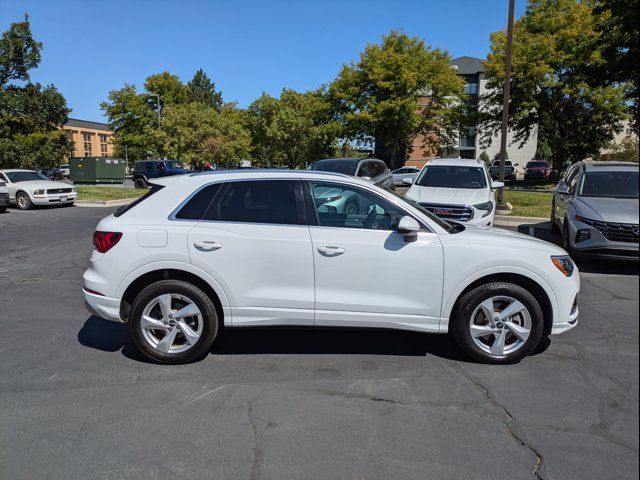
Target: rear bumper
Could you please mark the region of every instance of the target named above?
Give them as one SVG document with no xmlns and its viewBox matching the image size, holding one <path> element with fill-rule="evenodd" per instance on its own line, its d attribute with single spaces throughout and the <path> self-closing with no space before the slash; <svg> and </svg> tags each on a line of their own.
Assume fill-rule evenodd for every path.
<svg viewBox="0 0 640 480">
<path fill-rule="evenodd" d="M 120 315 L 120 308 L 121 300 L 107 297 L 91 293 L 84 289 L 83 290 L 85 306 L 89 312 L 104 319 L 118 322 L 122 322 Z"/>
</svg>

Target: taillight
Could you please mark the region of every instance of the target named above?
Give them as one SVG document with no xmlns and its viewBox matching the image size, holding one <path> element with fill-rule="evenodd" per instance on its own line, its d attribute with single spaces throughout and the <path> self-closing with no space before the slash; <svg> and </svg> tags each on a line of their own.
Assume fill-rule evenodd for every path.
<svg viewBox="0 0 640 480">
<path fill-rule="evenodd" d="M 100 253 L 105 253 L 115 246 L 118 243 L 122 236 L 122 232 L 113 232 L 95 231 L 93 237 L 93 243 L 96 249 Z"/>
</svg>

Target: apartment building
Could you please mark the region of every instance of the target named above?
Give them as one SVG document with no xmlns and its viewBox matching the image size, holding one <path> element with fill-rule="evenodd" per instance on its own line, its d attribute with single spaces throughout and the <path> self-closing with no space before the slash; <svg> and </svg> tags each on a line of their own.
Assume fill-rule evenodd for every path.
<svg viewBox="0 0 640 480">
<path fill-rule="evenodd" d="M 488 92 L 488 81 L 484 75 L 483 59 L 467 56 L 463 56 L 452 60 L 451 64 L 457 74 L 465 80 L 465 92 L 467 96 L 466 104 L 468 111 L 477 111 L 482 108 L 481 101 L 482 96 Z M 458 143 L 451 152 L 442 152 L 442 156 L 469 158 L 478 158 L 484 150 L 492 161 L 498 155 L 500 148 L 500 133 L 495 134 L 492 138 L 491 144 L 486 148 L 481 148 L 479 142 L 481 135 L 478 125 L 473 124 L 463 126 Z M 509 132 L 507 138 L 507 152 L 509 159 L 523 171 L 526 163 L 534 158 L 537 145 L 537 133 L 532 134 L 528 141 L 521 148 L 518 141 L 514 143 L 513 134 Z M 425 151 L 422 147 L 424 140 L 418 136 L 414 139 L 413 149 L 405 164 L 415 166 L 421 166 L 437 154 L 433 151 Z"/>
<path fill-rule="evenodd" d="M 68 155 L 71 157 L 91 157 L 96 156 L 105 157 L 109 157 L 113 156 L 113 149 L 112 140 L 113 132 L 109 130 L 107 124 L 70 118 L 67 123 L 62 129 L 71 137 L 74 142 L 74 150 Z"/>
</svg>

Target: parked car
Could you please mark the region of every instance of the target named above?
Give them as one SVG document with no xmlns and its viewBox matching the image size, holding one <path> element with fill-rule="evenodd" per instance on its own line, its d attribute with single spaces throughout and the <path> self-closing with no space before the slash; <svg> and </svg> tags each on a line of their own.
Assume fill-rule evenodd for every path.
<svg viewBox="0 0 640 480">
<path fill-rule="evenodd" d="M 62 170 L 57 167 L 51 167 L 37 171 L 46 177 L 51 180 L 63 180 L 65 177 L 62 171 Z"/>
<path fill-rule="evenodd" d="M 393 181 L 395 186 L 406 186 L 403 179 L 412 179 L 414 182 L 421 170 L 420 168 L 412 167 L 402 167 L 391 172 L 393 177 Z"/>
<path fill-rule="evenodd" d="M 150 180 L 162 177 L 176 175 L 182 175 L 188 173 L 188 171 L 180 161 L 174 160 L 146 160 L 134 162 L 133 180 L 136 188 L 147 188 Z"/>
<path fill-rule="evenodd" d="M 384 188 L 395 189 L 393 177 L 386 164 L 382 160 L 370 158 L 332 158 L 330 159 L 325 159 L 314 162 L 309 168 L 309 170 L 339 173 L 359 178 Z"/>
<path fill-rule="evenodd" d="M 0 181 L 5 182 L 9 193 L 11 203 L 15 203 L 17 207 L 23 210 L 31 209 L 35 205 L 41 206 L 48 205 L 59 205 L 68 206 L 73 205 L 77 195 L 75 188 L 66 183 L 53 181 L 34 170 L 7 169 L 5 170 L 0 170 Z"/>
<path fill-rule="evenodd" d="M 9 193 L 8 189 L 5 182 L 0 179 L 0 213 L 4 213 L 9 205 L 10 200 Z"/>
<path fill-rule="evenodd" d="M 551 216 L 552 230 L 562 234 L 562 245 L 567 251 L 610 258 L 639 260 L 639 168 L 637 163 L 627 162 L 598 162 L 582 161 L 569 168 L 557 186 L 554 193 Z"/>
<path fill-rule="evenodd" d="M 361 179 L 319 171 L 281 170 L 254 170 L 242 172 L 229 171 L 156 179 L 148 195 L 100 221 L 95 232 L 90 265 L 84 274 L 84 298 L 89 311 L 105 319 L 127 322 L 136 347 L 154 360 L 168 364 L 188 362 L 205 356 L 223 327 L 263 326 L 376 327 L 445 334 L 450 330 L 461 348 L 478 361 L 503 364 L 518 361 L 533 351 L 544 337 L 572 329 L 578 321 L 579 274 L 570 257 L 560 247 L 520 233 L 497 229 L 467 228 L 460 224 L 443 221 L 418 204 Z M 359 210 L 348 214 L 324 206 L 345 196 L 359 196 Z"/>
<path fill-rule="evenodd" d="M 524 176 L 525 180 L 534 178 L 538 178 L 549 179 L 551 172 L 551 166 L 549 162 L 545 161 L 532 161 L 528 162 L 525 168 L 525 174 Z"/>
<path fill-rule="evenodd" d="M 492 181 L 486 169 L 484 162 L 480 160 L 462 159 L 434 159 L 425 165 L 415 182 L 410 180 L 405 182 L 412 185 L 405 195 L 442 219 L 477 225 L 493 225 L 495 214 L 495 190 L 504 186 L 503 183 Z"/>
<path fill-rule="evenodd" d="M 519 164 L 514 164 L 509 160 L 505 160 L 505 171 L 504 180 L 508 181 L 515 180 L 516 176 L 516 172 L 515 168 Z M 500 160 L 494 160 L 491 166 L 489 171 L 492 179 L 498 180 L 500 175 Z"/>
<path fill-rule="evenodd" d="M 70 177 L 70 166 L 67 164 L 63 164 L 65 165 L 61 165 L 59 168 L 64 177 L 64 178 L 69 179 Z"/>
</svg>

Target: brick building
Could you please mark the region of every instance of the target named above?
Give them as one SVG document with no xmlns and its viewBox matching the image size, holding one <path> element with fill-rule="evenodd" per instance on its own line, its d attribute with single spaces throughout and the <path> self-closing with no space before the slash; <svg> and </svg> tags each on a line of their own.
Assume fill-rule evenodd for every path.
<svg viewBox="0 0 640 480">
<path fill-rule="evenodd" d="M 107 124 L 70 118 L 67 123 L 62 129 L 71 137 L 74 142 L 74 150 L 68 155 L 71 157 L 89 157 L 93 156 L 108 157 L 113 156 L 113 149 L 112 140 L 113 132 L 109 130 Z"/>
</svg>

